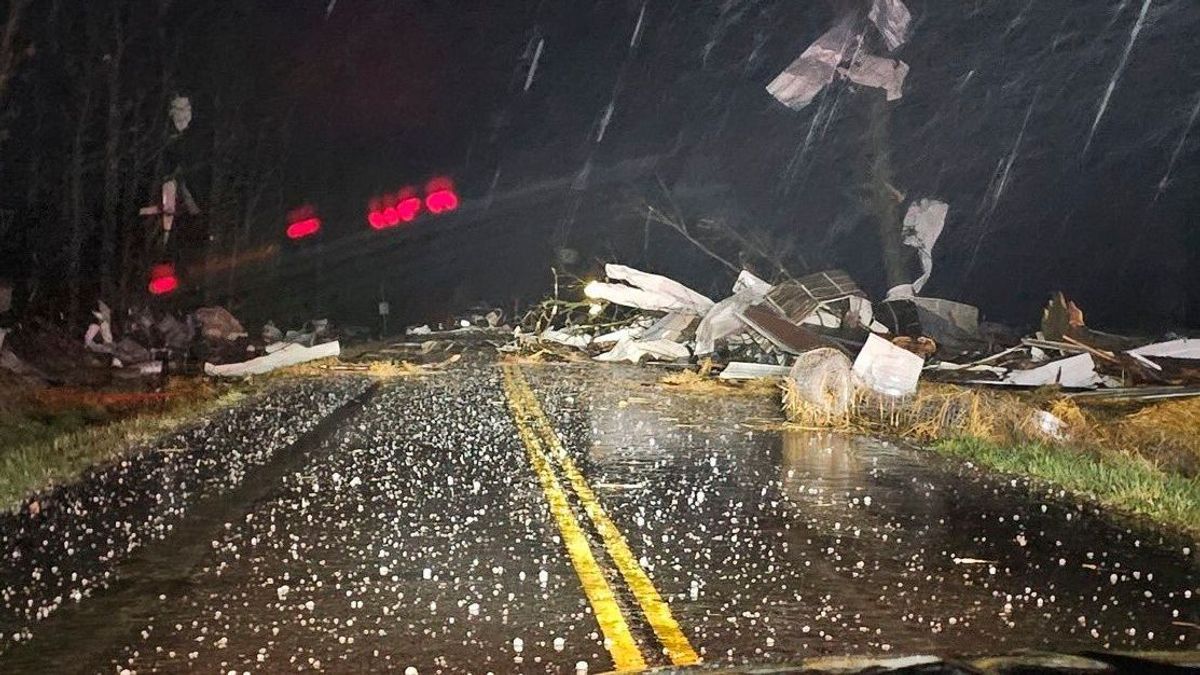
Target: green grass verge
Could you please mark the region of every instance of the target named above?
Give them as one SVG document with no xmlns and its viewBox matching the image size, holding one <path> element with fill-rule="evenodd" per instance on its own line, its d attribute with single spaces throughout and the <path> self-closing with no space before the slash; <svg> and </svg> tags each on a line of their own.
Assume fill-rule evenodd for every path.
<svg viewBox="0 0 1200 675">
<path fill-rule="evenodd" d="M 1200 536 L 1200 480 L 1163 471 L 1150 462 L 1132 456 L 1108 454 L 1090 454 L 1058 446 L 1033 443 L 1008 446 L 970 438 L 940 440 L 931 446 L 935 451 L 948 456 L 969 460 L 982 467 L 1005 473 L 1026 476 L 1058 486 L 1130 515 L 1142 517 L 1192 536 Z"/>
<path fill-rule="evenodd" d="M 53 485 L 77 480 L 88 468 L 119 458 L 139 445 L 193 422 L 219 409 L 235 404 L 247 395 L 240 390 L 231 390 L 212 398 L 189 399 L 163 412 L 148 413 L 97 426 L 84 426 L 71 419 L 53 424 L 28 424 L 8 427 L 3 435 L 5 442 L 0 448 L 0 510 L 13 511 L 28 495 Z"/>
</svg>

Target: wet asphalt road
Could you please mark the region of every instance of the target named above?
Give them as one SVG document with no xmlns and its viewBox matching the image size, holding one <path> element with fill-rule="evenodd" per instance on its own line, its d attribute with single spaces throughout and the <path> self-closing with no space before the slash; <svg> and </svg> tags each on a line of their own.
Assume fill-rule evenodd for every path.
<svg viewBox="0 0 1200 675">
<path fill-rule="evenodd" d="M 58 604 L 7 644 L 0 665 L 5 672 L 287 672 L 291 671 L 542 672 L 602 672 L 637 661 L 653 667 L 702 657 L 705 662 L 776 662 L 827 654 L 989 654 L 1019 649 L 1195 649 L 1200 643 L 1200 566 L 1193 544 L 1107 519 L 1071 499 L 874 440 L 771 430 L 772 402 L 736 396 L 700 397 L 663 390 L 651 370 L 570 366 L 476 367 L 384 383 L 309 438 L 241 476 L 249 485 L 218 492 L 185 514 L 156 515 L 160 535 L 114 563 L 93 597 Z M 37 597 L 40 586 L 17 592 L 49 566 L 11 563 L 1 573 L 11 598 Z M 39 523 L 24 522 L 23 538 L 5 538 L 9 560 L 36 558 Z M 307 389 L 270 420 L 292 432 L 298 404 L 316 393 Z M 332 380 L 318 384 L 343 403 L 367 388 Z"/>
</svg>

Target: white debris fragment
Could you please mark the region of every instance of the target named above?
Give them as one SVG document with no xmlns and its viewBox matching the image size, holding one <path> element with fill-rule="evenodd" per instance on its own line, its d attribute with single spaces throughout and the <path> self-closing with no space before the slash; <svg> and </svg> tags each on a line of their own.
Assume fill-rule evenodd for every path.
<svg viewBox="0 0 1200 675">
<path fill-rule="evenodd" d="M 747 270 L 742 270 L 736 280 L 732 289 L 733 293 L 740 293 L 744 291 L 751 291 L 757 296 L 761 298 L 766 296 L 774 287 L 770 284 Z"/>
<path fill-rule="evenodd" d="M 267 355 L 239 363 L 217 365 L 205 363 L 205 373 L 210 376 L 225 377 L 241 377 L 262 374 L 281 368 L 320 359 L 336 357 L 340 354 L 340 345 L 338 341 L 307 347 L 292 342 L 285 347 Z"/>
<path fill-rule="evenodd" d="M 629 285 L 595 281 L 588 283 L 584 291 L 588 298 L 608 301 L 617 304 L 651 311 L 674 312 L 685 312 L 700 316 L 706 314 L 714 305 L 712 300 L 675 281 L 663 276 L 644 272 L 623 265 L 607 264 L 606 275 L 611 280 L 622 281 Z"/>
<path fill-rule="evenodd" d="M 188 129 L 191 123 L 193 116 L 193 112 L 190 98 L 183 96 L 175 96 L 171 102 L 169 111 L 169 115 L 177 132 L 182 132 Z"/>
<path fill-rule="evenodd" d="M 803 109 L 812 102 L 822 89 L 833 81 L 838 67 L 860 37 L 854 32 L 853 17 L 847 16 L 813 43 L 766 87 L 769 94 L 793 110 Z"/>
<path fill-rule="evenodd" d="M 1079 388 L 1090 389 L 1098 386 L 1104 381 L 1095 369 L 1095 364 L 1090 354 L 1085 353 L 1051 362 L 1033 369 L 1011 371 L 1005 379 L 998 382 L 981 382 L 987 384 L 996 384 L 1014 386 L 1028 386 L 1032 387 L 1056 385 L 1068 388 Z"/>
<path fill-rule="evenodd" d="M 687 346 L 670 340 L 622 340 L 612 350 L 594 357 L 596 361 L 607 362 L 617 362 L 626 361 L 636 364 L 646 359 L 660 361 L 675 361 L 688 358 L 690 354 Z"/>
<path fill-rule="evenodd" d="M 908 40 L 911 22 L 911 14 L 902 0 L 874 0 L 868 16 L 880 32 L 890 50 L 895 50 Z"/>
<path fill-rule="evenodd" d="M 742 271 L 733 287 L 734 294 L 715 304 L 702 318 L 696 332 L 696 355 L 710 354 L 716 349 L 716 341 L 749 330 L 740 315 L 749 307 L 762 301 L 772 289 L 771 285 L 747 271 Z"/>
<path fill-rule="evenodd" d="M 564 345 L 569 347 L 582 349 L 590 345 L 592 341 L 592 337 L 585 333 L 573 334 L 563 330 L 547 329 L 538 337 L 542 340 Z"/>
<path fill-rule="evenodd" d="M 1067 425 L 1065 421 L 1049 412 L 1041 410 L 1032 413 L 1032 420 L 1034 428 L 1046 436 L 1056 440 L 1065 440 L 1067 437 Z"/>
<path fill-rule="evenodd" d="M 912 203 L 905 216 L 902 228 L 903 243 L 915 249 L 919 256 L 922 268 L 922 275 L 911 284 L 914 294 L 919 294 L 932 272 L 933 266 L 932 251 L 943 230 L 950 206 L 946 203 L 935 199 L 923 198 Z"/>
<path fill-rule="evenodd" d="M 673 312 L 663 317 L 649 327 L 640 338 L 647 341 L 664 340 L 678 341 L 686 330 L 695 322 L 696 318 L 695 314 L 680 312 Z"/>
<path fill-rule="evenodd" d="M 1138 356 L 1185 359 L 1200 359 L 1200 339 L 1181 338 L 1174 340 L 1150 344 L 1131 350 L 1130 353 Z"/>
<path fill-rule="evenodd" d="M 920 356 L 899 347 L 872 333 L 855 360 L 853 370 L 866 386 L 879 393 L 891 396 L 903 396 L 915 393 L 924 362 Z"/>
<path fill-rule="evenodd" d="M 840 68 L 839 72 L 851 81 L 861 85 L 884 90 L 888 102 L 900 99 L 903 94 L 903 86 L 910 67 L 902 61 L 866 54 L 860 54 L 854 58 L 848 67 Z"/>
<path fill-rule="evenodd" d="M 649 320 L 639 320 L 632 325 L 623 327 L 614 331 L 593 337 L 592 343 L 597 345 L 614 344 L 626 339 L 636 339 L 642 336 L 651 324 Z"/>
<path fill-rule="evenodd" d="M 733 380 L 739 380 L 786 377 L 792 369 L 788 366 L 782 366 L 744 362 L 730 362 L 720 374 L 718 379 Z"/>
</svg>

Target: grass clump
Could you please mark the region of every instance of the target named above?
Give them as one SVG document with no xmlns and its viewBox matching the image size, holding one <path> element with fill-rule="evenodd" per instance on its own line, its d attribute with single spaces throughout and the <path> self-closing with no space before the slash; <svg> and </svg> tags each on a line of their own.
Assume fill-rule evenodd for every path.
<svg viewBox="0 0 1200 675">
<path fill-rule="evenodd" d="M 151 394 L 88 392 L 71 393 L 61 391 L 50 394 L 55 403 L 37 402 L 42 396 L 31 396 L 24 404 L 7 409 L 0 421 L 0 509 L 15 510 L 27 496 L 50 486 L 76 479 L 92 466 L 117 459 L 130 449 L 242 400 L 246 394 L 242 389 L 217 389 L 201 380 L 177 380 L 164 393 Z M 133 403 L 140 396 L 146 398 L 143 406 Z"/>
<path fill-rule="evenodd" d="M 1158 523 L 1194 535 L 1200 534 L 1200 398 L 1133 404 L 1096 403 L 1084 406 L 1054 390 L 1018 392 L 923 382 L 915 396 L 891 399 L 858 388 L 849 404 L 834 412 L 789 381 L 784 398 L 784 410 L 794 425 L 899 437 L 999 472 L 1022 475 L 1051 483 L 1126 513 L 1146 517 Z M 1062 422 L 1057 429 L 1047 430 L 1041 423 L 1041 413 L 1049 413 Z"/>
<path fill-rule="evenodd" d="M 942 454 L 971 461 L 982 467 L 1004 473 L 1026 476 L 1053 484 L 1123 512 L 1143 517 L 1193 535 L 1200 534 L 1200 480 L 1164 471 L 1148 460 L 1134 456 L 1106 453 L 1102 455 L 1077 451 L 1067 447 L 1042 443 L 1000 444 L 976 438 L 956 438 L 935 442 L 930 447 Z"/>
</svg>

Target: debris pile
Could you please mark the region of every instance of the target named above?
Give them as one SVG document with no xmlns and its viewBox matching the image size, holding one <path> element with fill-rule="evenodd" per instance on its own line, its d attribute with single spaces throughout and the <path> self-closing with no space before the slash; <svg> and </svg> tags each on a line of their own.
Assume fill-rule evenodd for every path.
<svg viewBox="0 0 1200 675">
<path fill-rule="evenodd" d="M 859 394 L 896 399 L 916 394 L 921 379 L 957 385 L 1030 389 L 1055 386 L 1071 395 L 1139 399 L 1200 395 L 1200 340 L 1173 336 L 1165 342 L 1122 336 L 1089 329 L 1079 308 L 1059 293 L 1046 306 L 1039 331 L 1030 336 L 982 321 L 977 307 L 951 300 L 918 295 L 932 269 L 930 251 L 945 218 L 944 204 L 929 199 L 915 202 L 905 221 L 905 240 L 919 256 L 922 272 L 913 282 L 890 290 L 887 299 L 875 304 L 845 271 L 835 269 L 770 283 L 748 271 L 741 271 L 727 297 L 717 302 L 670 278 L 615 264 L 605 266 L 607 280 L 584 283 L 580 300 L 546 299 L 515 332 L 516 341 L 499 350 L 610 362 L 650 363 L 684 368 L 703 359 L 719 379 L 789 378 L 792 392 L 817 410 L 838 414 Z M 1048 433 L 1054 434 L 1054 424 L 1043 421 Z"/>
<path fill-rule="evenodd" d="M 298 330 L 282 331 L 269 321 L 255 338 L 226 307 L 203 307 L 183 316 L 144 308 L 131 309 L 119 322 L 110 307 L 101 300 L 92 313 L 93 320 L 79 340 L 46 321 L 36 318 L 3 326 L 0 344 L 0 368 L 21 377 L 31 385 L 101 386 L 115 379 L 160 378 L 168 373 L 236 377 L 265 373 L 283 367 L 340 354 L 339 337 L 351 329 L 336 330 L 326 319 L 309 321 Z"/>
</svg>

